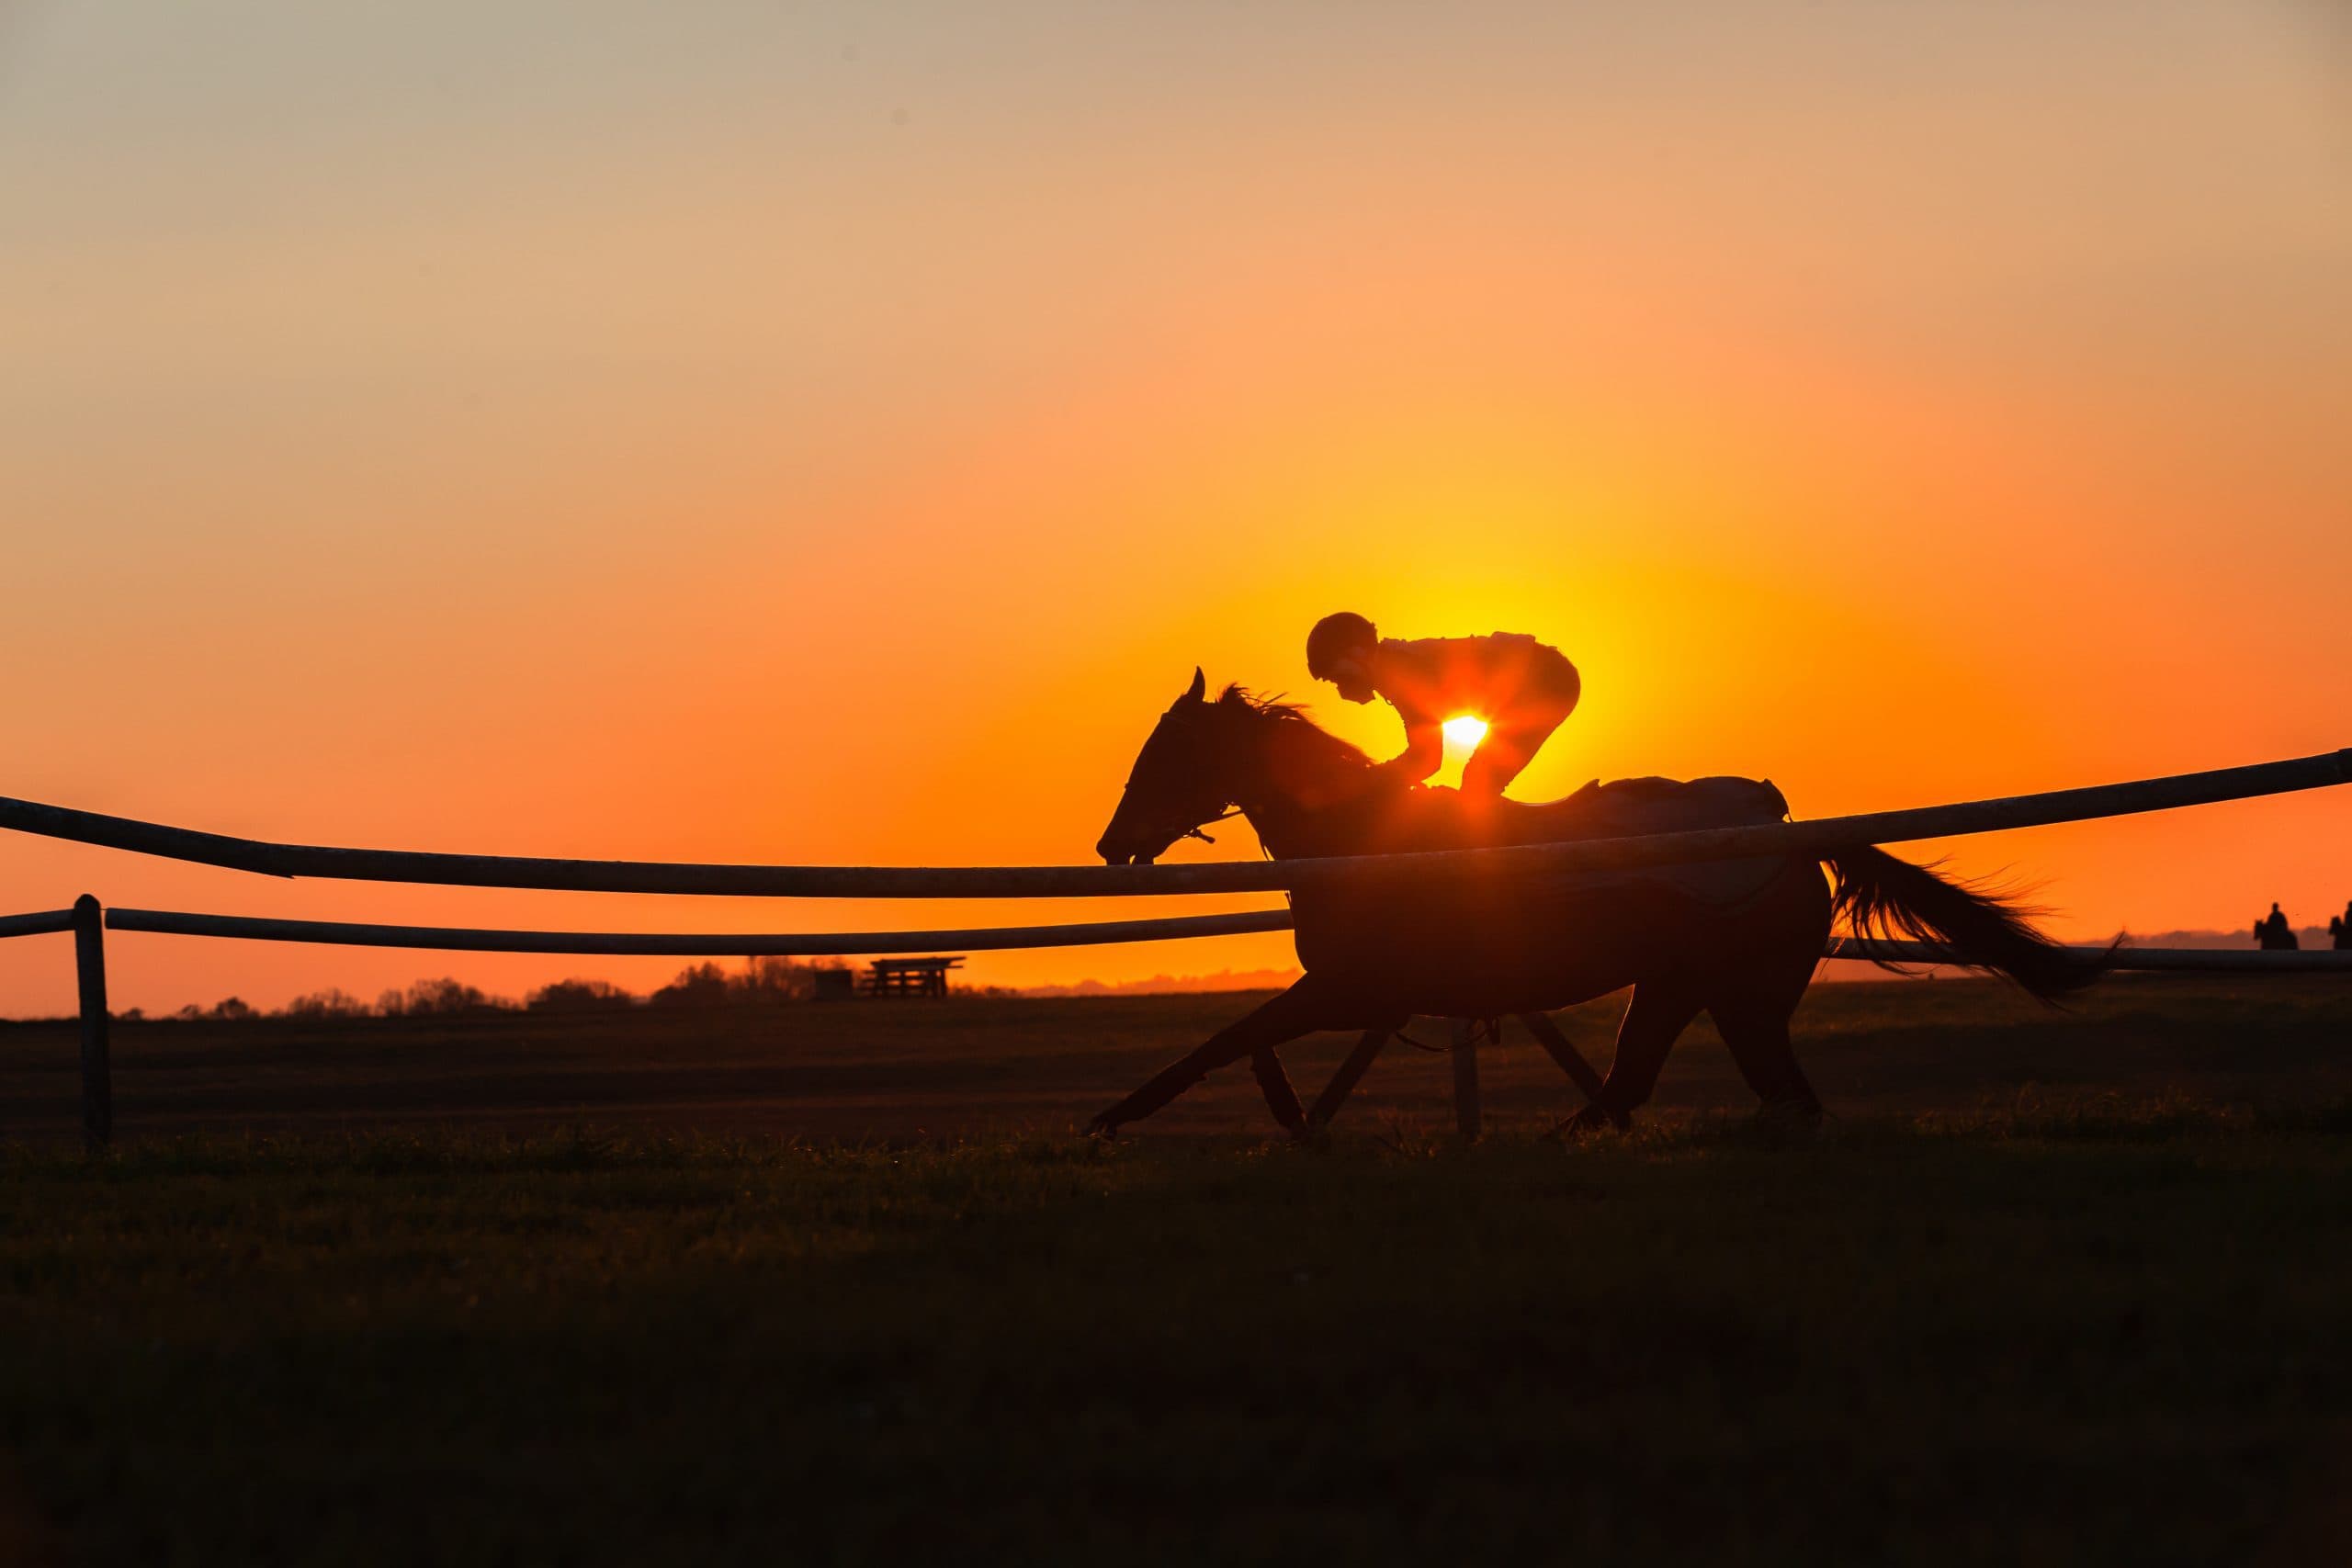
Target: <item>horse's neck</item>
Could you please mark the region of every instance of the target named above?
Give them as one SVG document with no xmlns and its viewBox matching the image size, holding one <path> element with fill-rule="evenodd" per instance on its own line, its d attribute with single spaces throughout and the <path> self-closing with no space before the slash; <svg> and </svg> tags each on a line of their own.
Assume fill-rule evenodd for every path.
<svg viewBox="0 0 2352 1568">
<path fill-rule="evenodd" d="M 1316 738 L 1269 732 L 1236 802 L 1271 855 L 1281 860 L 1363 852 L 1383 810 L 1382 802 L 1395 793 L 1381 788 L 1378 777 L 1368 766 L 1341 758 L 1317 756 L 1307 742 Z"/>
<path fill-rule="evenodd" d="M 1276 859 L 1295 859 L 1340 852 L 1329 847 L 1330 825 L 1321 814 L 1297 801 L 1269 792 L 1236 803 L 1269 855 Z"/>
<path fill-rule="evenodd" d="M 1447 848 L 1481 840 L 1491 825 L 1464 821 L 1453 791 L 1428 791 L 1397 784 L 1370 768 L 1355 767 L 1335 776 L 1327 774 L 1302 788 L 1295 782 L 1263 778 L 1236 802 L 1272 858 L 1289 859 Z"/>
</svg>

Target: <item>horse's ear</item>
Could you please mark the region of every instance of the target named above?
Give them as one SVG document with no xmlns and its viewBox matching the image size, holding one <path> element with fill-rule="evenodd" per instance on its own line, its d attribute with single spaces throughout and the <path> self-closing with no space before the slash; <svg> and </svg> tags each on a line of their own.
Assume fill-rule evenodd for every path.
<svg viewBox="0 0 2352 1568">
<path fill-rule="evenodd" d="M 1185 699 L 1193 702 L 1203 702 L 1205 696 L 1205 680 L 1204 671 L 1200 667 L 1196 667 L 1191 684 L 1185 694 Z"/>
</svg>

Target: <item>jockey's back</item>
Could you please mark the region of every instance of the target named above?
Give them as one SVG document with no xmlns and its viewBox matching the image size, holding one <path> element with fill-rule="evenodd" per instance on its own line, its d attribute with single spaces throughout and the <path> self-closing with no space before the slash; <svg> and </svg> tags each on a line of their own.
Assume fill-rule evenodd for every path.
<svg viewBox="0 0 2352 1568">
<path fill-rule="evenodd" d="M 1527 634 L 1498 633 L 1478 637 L 1381 640 L 1374 658 L 1378 688 L 1408 719 L 1440 719 L 1468 712 L 1491 721 L 1507 717 L 1532 699 L 1574 700 L 1580 683 L 1573 665 L 1561 654 Z"/>
</svg>

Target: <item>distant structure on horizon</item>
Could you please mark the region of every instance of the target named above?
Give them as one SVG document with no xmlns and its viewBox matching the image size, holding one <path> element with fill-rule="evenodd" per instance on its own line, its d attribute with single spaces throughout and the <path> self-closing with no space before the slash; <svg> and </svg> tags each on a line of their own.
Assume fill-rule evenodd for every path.
<svg viewBox="0 0 2352 1568">
<path fill-rule="evenodd" d="M 2283 914 L 2278 902 L 2274 901 L 2267 916 L 2256 921 L 2254 928 L 2254 936 L 2259 947 L 2265 951 L 2295 951 L 2300 949 L 2299 940 L 2288 919 Z"/>
<path fill-rule="evenodd" d="M 2348 900 L 2344 913 L 2341 917 L 2331 916 L 2327 929 L 2332 940 L 2332 945 L 2335 950 L 2343 951 L 2352 950 L 2352 900 Z"/>
<path fill-rule="evenodd" d="M 949 995 L 949 970 L 962 966 L 965 961 L 961 955 L 910 958 L 880 958 L 871 961 L 863 987 L 864 994 L 870 998 L 908 998 L 944 999 Z"/>
</svg>

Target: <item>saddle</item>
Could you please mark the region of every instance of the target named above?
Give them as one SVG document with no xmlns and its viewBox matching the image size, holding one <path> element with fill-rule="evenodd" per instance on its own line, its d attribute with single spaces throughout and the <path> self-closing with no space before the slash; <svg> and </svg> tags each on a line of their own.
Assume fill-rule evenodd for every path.
<svg viewBox="0 0 2352 1568">
<path fill-rule="evenodd" d="M 1710 776 L 1690 781 L 1646 777 L 1592 783 L 1560 801 L 1530 807 L 1534 812 L 1553 816 L 1565 839 L 1615 838 L 1785 821 L 1790 814 L 1784 796 L 1771 782 L 1734 776 Z M 1761 890 L 1784 865 L 1781 858 L 1660 865 L 1631 871 L 1581 874 L 1598 886 L 1621 878 L 1664 881 L 1696 900 L 1718 906 L 1736 905 Z"/>
<path fill-rule="evenodd" d="M 1690 781 L 1646 777 L 1589 782 L 1573 795 L 1553 802 L 1527 806 L 1526 811 L 1555 819 L 1572 838 L 1619 837 L 1781 821 L 1790 815 L 1784 796 L 1770 781 L 1731 776 L 1711 776 Z"/>
</svg>

